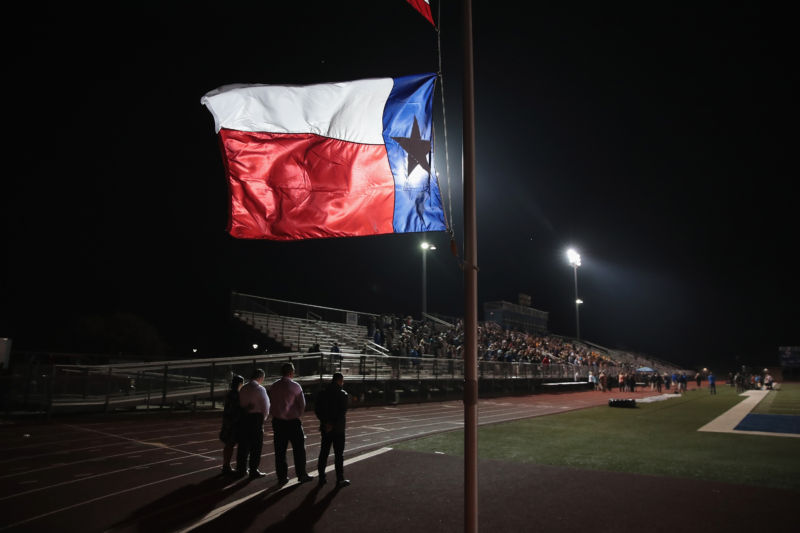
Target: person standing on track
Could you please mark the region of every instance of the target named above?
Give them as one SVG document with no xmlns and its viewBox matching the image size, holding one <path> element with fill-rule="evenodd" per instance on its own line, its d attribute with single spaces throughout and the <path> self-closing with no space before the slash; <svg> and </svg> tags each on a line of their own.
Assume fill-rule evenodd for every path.
<svg viewBox="0 0 800 533">
<path fill-rule="evenodd" d="M 716 380 L 714 374 L 713 376 L 713 372 L 709 372 L 708 376 L 707 380 L 708 379 L 710 394 L 715 395 L 716 395 Z"/>
<path fill-rule="evenodd" d="M 271 385 L 269 392 L 271 403 L 271 408 L 276 472 L 278 479 L 278 484 L 282 485 L 288 483 L 288 465 L 286 459 L 286 454 L 289 442 L 291 441 L 296 475 L 300 484 L 314 479 L 307 474 L 306 465 L 305 436 L 302 424 L 301 417 L 305 411 L 306 404 L 304 395 L 301 385 L 293 380 L 295 369 L 292 363 L 285 363 L 282 367 L 282 377 Z"/>
<path fill-rule="evenodd" d="M 315 405 L 315 413 L 320 422 L 321 440 L 321 446 L 318 461 L 318 483 L 323 486 L 326 482 L 326 468 L 331 446 L 332 444 L 334 451 L 334 460 L 337 483 L 337 487 L 345 487 L 350 485 L 350 481 L 344 478 L 343 459 L 345 440 L 346 413 L 348 405 L 348 393 L 342 389 L 344 381 L 343 375 L 337 372 L 333 374 L 331 382 L 325 390 L 321 391 Z"/>
<path fill-rule="evenodd" d="M 239 427 L 239 434 L 237 456 L 237 475 L 242 478 L 246 473 L 245 469 L 249 462 L 249 476 L 251 480 L 267 475 L 258 470 L 263 444 L 263 427 L 270 410 L 270 402 L 265 389 L 262 385 L 266 373 L 261 369 L 255 369 L 249 382 L 240 389 L 239 394 L 240 402 L 243 412 Z"/>
<path fill-rule="evenodd" d="M 220 440 L 225 444 L 223 451 L 223 465 L 222 470 L 223 474 L 232 474 L 233 471 L 230 464 L 233 454 L 233 450 L 237 440 L 238 426 L 243 413 L 240 404 L 239 392 L 243 385 L 244 379 L 242 376 L 234 374 L 230 385 L 230 389 L 225 399 L 224 404 L 222 426 L 219 435 Z"/>
</svg>

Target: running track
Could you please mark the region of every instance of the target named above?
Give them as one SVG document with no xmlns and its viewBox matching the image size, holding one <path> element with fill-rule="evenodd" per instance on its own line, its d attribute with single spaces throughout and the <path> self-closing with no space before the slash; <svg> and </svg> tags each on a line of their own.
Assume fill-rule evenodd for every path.
<svg viewBox="0 0 800 533">
<path fill-rule="evenodd" d="M 270 475 L 258 481 L 234 480 L 216 475 L 221 465 L 221 444 L 217 438 L 221 417 L 219 413 L 165 413 L 53 419 L 50 423 L 6 423 L 0 427 L 0 531 L 102 531 L 171 530 L 172 526 L 163 520 L 173 508 L 185 517 L 186 511 L 199 518 L 232 502 L 242 500 L 275 484 L 271 428 L 266 433 L 260 469 Z M 348 416 L 346 459 L 389 446 L 395 442 L 463 427 L 463 409 L 461 401 L 352 409 Z M 613 394 L 587 391 L 480 400 L 479 405 L 479 424 L 483 425 L 562 412 L 605 404 Z M 320 435 L 312 412 L 307 412 L 303 420 L 307 436 L 306 447 L 309 472 L 315 472 Z M 642 398 L 653 394 L 647 391 L 627 394 L 623 397 Z M 293 469 L 289 451 L 290 477 Z"/>
</svg>

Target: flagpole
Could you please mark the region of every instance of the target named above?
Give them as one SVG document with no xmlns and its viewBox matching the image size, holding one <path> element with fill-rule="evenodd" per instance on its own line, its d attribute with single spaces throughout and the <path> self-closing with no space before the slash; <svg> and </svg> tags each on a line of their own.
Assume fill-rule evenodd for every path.
<svg viewBox="0 0 800 533">
<path fill-rule="evenodd" d="M 464 525 L 466 533 L 477 533 L 478 529 L 478 455 L 477 426 L 478 417 L 477 350 L 477 245 L 475 161 L 474 77 L 471 0 L 464 0 L 462 13 L 463 35 L 463 155 L 465 247 L 464 253 L 465 309 L 464 396 Z"/>
</svg>

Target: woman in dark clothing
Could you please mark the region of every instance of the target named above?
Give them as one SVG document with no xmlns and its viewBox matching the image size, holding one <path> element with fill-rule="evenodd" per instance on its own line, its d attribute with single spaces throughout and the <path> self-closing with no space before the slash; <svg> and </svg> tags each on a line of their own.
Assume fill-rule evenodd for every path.
<svg viewBox="0 0 800 533">
<path fill-rule="evenodd" d="M 244 378 L 239 375 L 233 375 L 229 391 L 225 399 L 224 406 L 222 425 L 219 435 L 220 440 L 225 444 L 223 451 L 223 474 L 233 473 L 230 463 L 233 455 L 233 451 L 237 440 L 237 424 L 241 415 L 241 408 L 239 402 L 239 389 L 243 386 Z"/>
</svg>

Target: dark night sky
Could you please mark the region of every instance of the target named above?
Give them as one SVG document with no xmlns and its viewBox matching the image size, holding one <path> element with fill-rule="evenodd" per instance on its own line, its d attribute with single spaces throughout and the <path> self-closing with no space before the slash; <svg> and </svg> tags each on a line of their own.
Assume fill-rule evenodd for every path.
<svg viewBox="0 0 800 533">
<path fill-rule="evenodd" d="M 736 358 L 757 364 L 776 364 L 778 345 L 800 345 L 799 281 L 792 250 L 797 248 L 796 144 L 797 40 L 789 13 L 757 2 L 704 7 L 531 4 L 526 15 L 501 8 L 505 3 L 474 1 L 477 138 L 479 301 L 514 300 L 520 291 L 532 295 L 534 307 L 550 312 L 551 331 L 569 336 L 575 329 L 573 277 L 563 251 L 573 245 L 583 254 L 579 280 L 582 337 L 610 346 L 642 351 L 686 365 L 727 365 Z M 225 2 L 218 6 L 184 2 L 167 7 L 93 8 L 63 4 L 28 9 L 14 17 L 15 39 L 6 43 L 6 170 L 2 188 L 3 268 L 0 297 L 0 336 L 11 337 L 19 350 L 90 351 L 93 347 L 75 329 L 87 315 L 133 314 L 156 328 L 174 356 L 199 345 L 201 353 L 230 354 L 239 350 L 226 335 L 229 290 L 370 312 L 419 313 L 421 279 L 420 234 L 283 243 L 236 240 L 225 234 L 227 191 L 211 114 L 199 104 L 203 93 L 227 83 L 301 84 L 437 71 L 436 38 L 429 24 L 402 0 L 375 2 Z M 437 159 L 445 201 L 450 196 L 459 250 L 463 250 L 461 175 L 461 64 L 459 2 L 444 2 L 441 21 L 451 189 L 448 193 L 439 92 L 436 99 Z M 428 256 L 429 311 L 463 315 L 462 273 L 448 250 L 447 234 L 427 234 L 440 249 Z"/>
</svg>

